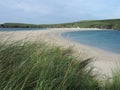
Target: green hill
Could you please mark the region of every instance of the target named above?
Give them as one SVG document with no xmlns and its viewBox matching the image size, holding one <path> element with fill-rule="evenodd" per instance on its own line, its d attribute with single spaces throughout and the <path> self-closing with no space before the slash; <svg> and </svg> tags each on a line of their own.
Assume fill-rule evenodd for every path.
<svg viewBox="0 0 120 90">
<path fill-rule="evenodd" d="M 0 25 L 0 27 L 7 28 L 11 27 L 14 28 L 73 28 L 71 27 L 76 28 L 76 27 L 85 28 L 94 28 L 109 29 L 115 29 L 120 30 L 120 19 L 110 19 L 106 20 L 91 20 L 81 21 L 68 23 L 58 24 L 42 24 L 38 25 L 34 24 L 30 24 L 16 23 L 5 23 Z"/>
<path fill-rule="evenodd" d="M 73 23 L 73 27 L 77 27 L 88 28 L 99 28 L 112 29 L 120 29 L 120 19 L 112 19 L 110 20 L 97 20 L 89 21 L 85 21 L 77 22 Z"/>
</svg>

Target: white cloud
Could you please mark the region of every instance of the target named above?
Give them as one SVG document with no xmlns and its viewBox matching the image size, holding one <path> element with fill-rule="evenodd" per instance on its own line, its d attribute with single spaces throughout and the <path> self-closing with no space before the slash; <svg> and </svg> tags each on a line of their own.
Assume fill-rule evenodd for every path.
<svg viewBox="0 0 120 90">
<path fill-rule="evenodd" d="M 48 14 L 52 13 L 52 8 L 41 4 L 40 5 L 36 5 L 27 3 L 18 3 L 16 6 L 16 8 L 20 9 L 26 12 L 29 12 L 39 14 L 37 13 L 42 14 Z"/>
<path fill-rule="evenodd" d="M 0 5 L 10 9 L 10 8 L 13 9 L 20 10 L 25 12 L 34 13 L 39 14 L 37 13 L 42 14 L 51 14 L 53 9 L 51 9 L 53 8 L 49 6 L 44 4 L 45 3 L 40 3 L 30 0 L 23 1 L 21 0 L 22 1 L 18 0 L 9 0 L 11 1 L 6 0 L 2 2 L 1 1 Z"/>
<path fill-rule="evenodd" d="M 0 12 L 1 10 L 0 18 L 3 17 L 3 19 L 6 18 L 8 18 L 7 19 L 12 17 L 14 19 L 21 20 L 19 21 L 29 18 L 28 20 L 35 21 L 40 20 L 37 22 L 41 21 L 41 23 L 45 21 L 46 23 L 49 22 L 68 22 L 80 20 L 89 19 L 96 19 L 113 18 L 120 18 L 120 8 L 119 6 L 120 0 L 85 0 L 0 0 Z"/>
</svg>

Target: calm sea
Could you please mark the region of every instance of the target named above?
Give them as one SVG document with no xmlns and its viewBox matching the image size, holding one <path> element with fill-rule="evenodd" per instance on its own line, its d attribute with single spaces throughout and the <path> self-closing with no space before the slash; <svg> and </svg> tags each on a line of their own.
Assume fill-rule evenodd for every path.
<svg viewBox="0 0 120 90">
<path fill-rule="evenodd" d="M 116 53 L 120 54 L 120 31 L 116 30 L 103 30 L 97 31 L 99 30 L 95 30 L 93 31 L 78 31 L 63 33 L 62 35 L 67 38 L 76 42 L 87 45 L 95 47 L 108 51 L 115 53 Z"/>
<path fill-rule="evenodd" d="M 6 31 L 24 31 L 37 30 L 47 30 L 47 28 L 0 28 L 0 31 L 3 31 L 1 32 Z"/>
</svg>

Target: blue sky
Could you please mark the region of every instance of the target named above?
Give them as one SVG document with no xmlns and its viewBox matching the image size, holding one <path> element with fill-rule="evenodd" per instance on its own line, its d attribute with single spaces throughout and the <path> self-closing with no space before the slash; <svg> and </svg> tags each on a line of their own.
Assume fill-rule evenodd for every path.
<svg viewBox="0 0 120 90">
<path fill-rule="evenodd" d="M 77 21 L 84 20 L 90 20 L 101 19 L 120 18 L 120 0 L 0 0 L 0 23 L 8 22 L 12 22 L 29 23 L 41 24 L 52 23 L 61 23 Z"/>
</svg>

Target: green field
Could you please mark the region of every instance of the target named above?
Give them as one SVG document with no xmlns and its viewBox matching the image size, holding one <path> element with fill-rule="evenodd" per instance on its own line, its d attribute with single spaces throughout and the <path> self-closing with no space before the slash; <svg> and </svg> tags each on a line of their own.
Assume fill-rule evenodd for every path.
<svg viewBox="0 0 120 90">
<path fill-rule="evenodd" d="M 39 24 L 41 25 L 30 24 L 16 23 L 5 23 L 0 25 L 0 27 L 11 28 L 11 27 L 14 28 L 78 28 L 76 27 L 85 28 L 93 28 L 108 29 L 113 29 L 120 30 L 120 19 L 110 19 L 106 20 L 90 20 L 86 21 L 88 20 L 85 21 L 81 21 L 69 23 L 57 24 Z"/>
<path fill-rule="evenodd" d="M 61 47 L 52 46 L 46 43 L 41 42 L 39 43 L 34 43 L 26 42 L 21 44 L 20 42 L 15 42 L 17 43 L 6 44 L 8 43 L 0 44 L 0 90 L 120 90 L 120 73 L 114 73 L 112 78 L 110 80 L 106 78 L 104 82 L 96 78 L 98 77 L 97 73 L 96 75 L 92 73 L 92 68 L 87 69 L 89 65 L 92 61 L 92 59 L 88 59 L 83 61 L 83 59 L 74 57 L 73 53 L 71 48 L 65 49 Z"/>
</svg>

